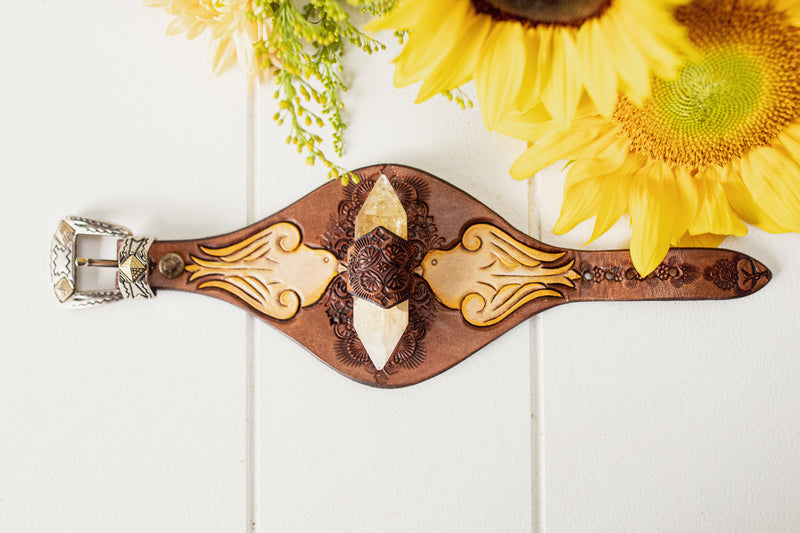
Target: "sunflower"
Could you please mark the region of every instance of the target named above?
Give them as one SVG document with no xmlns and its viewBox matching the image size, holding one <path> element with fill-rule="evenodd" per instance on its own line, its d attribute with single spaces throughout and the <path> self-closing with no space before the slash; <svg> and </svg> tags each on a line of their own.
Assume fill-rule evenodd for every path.
<svg viewBox="0 0 800 533">
<path fill-rule="evenodd" d="M 771 232 L 800 231 L 800 26 L 800 5 L 790 0 L 696 0 L 676 11 L 676 18 L 688 28 L 690 40 L 698 51 L 684 62 L 673 80 L 653 79 L 650 97 L 640 106 L 621 96 L 609 120 L 590 112 L 587 103 L 568 131 L 559 131 L 553 121 L 542 121 L 542 109 L 509 114 L 500 129 L 506 133 L 535 142 L 512 166 L 511 174 L 522 180 L 559 159 L 574 160 L 566 178 L 564 203 L 555 231 L 562 234 L 592 216 L 597 216 L 591 241 L 609 229 L 622 214 L 629 211 L 632 225 L 631 250 L 633 264 L 642 275 L 657 267 L 670 246 L 717 246 L 726 235 L 742 236 L 748 231 L 743 221 Z"/>
<path fill-rule="evenodd" d="M 687 0 L 402 0 L 398 8 L 382 19 L 371 22 L 366 28 L 371 30 L 388 29 L 409 30 L 408 40 L 396 61 L 394 84 L 400 88 L 423 80 L 416 102 L 458 87 L 474 78 L 482 114 L 486 127 L 493 130 L 507 110 L 515 109 L 525 110 L 540 101 L 549 115 L 562 129 L 567 127 L 585 90 L 602 115 L 611 116 L 619 92 L 640 104 L 648 94 L 650 75 L 655 74 L 668 78 L 674 74 L 688 45 L 684 30 L 673 18 L 674 8 Z"/>
<path fill-rule="evenodd" d="M 185 32 L 188 39 L 194 39 L 209 29 L 210 36 L 208 55 L 213 77 L 217 75 L 235 60 L 247 74 L 251 85 L 256 79 L 263 80 L 267 73 L 270 65 L 281 65 L 276 54 L 267 52 L 268 39 L 272 29 L 270 21 L 263 17 L 259 17 L 253 0 L 144 0 L 145 6 L 163 8 L 168 14 L 176 16 L 167 28 L 167 35 L 176 35 Z"/>
</svg>

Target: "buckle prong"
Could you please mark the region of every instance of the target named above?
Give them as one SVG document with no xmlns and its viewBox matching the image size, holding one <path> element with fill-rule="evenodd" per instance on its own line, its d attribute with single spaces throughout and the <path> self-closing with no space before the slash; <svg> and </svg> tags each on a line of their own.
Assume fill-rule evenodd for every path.
<svg viewBox="0 0 800 533">
<path fill-rule="evenodd" d="M 107 267 L 118 268 L 119 264 L 117 260 L 100 259 L 82 258 L 76 258 L 76 266 L 97 267 Z"/>
</svg>

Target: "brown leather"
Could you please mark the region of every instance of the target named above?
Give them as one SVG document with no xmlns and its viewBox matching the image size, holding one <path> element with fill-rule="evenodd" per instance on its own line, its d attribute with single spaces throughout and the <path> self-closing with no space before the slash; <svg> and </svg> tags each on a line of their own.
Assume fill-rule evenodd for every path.
<svg viewBox="0 0 800 533">
<path fill-rule="evenodd" d="M 386 368 L 379 373 L 367 358 L 348 320 L 347 272 L 337 275 L 315 303 L 300 308 L 292 318 L 280 320 L 259 311 L 231 292 L 213 287 L 199 288 L 205 278 L 189 281 L 189 271 L 170 280 L 153 267 L 149 278 L 152 288 L 194 292 L 219 298 L 239 306 L 287 334 L 334 369 L 359 382 L 378 387 L 401 387 L 421 382 L 453 366 L 532 315 L 556 305 L 575 301 L 724 299 L 752 294 L 767 283 L 772 275 L 764 265 L 744 254 L 722 249 L 672 249 L 655 273 L 643 279 L 634 272 L 628 251 L 580 251 L 559 249 L 539 242 L 510 226 L 506 221 L 466 193 L 422 171 L 398 165 L 375 165 L 355 171 L 362 183 L 343 187 L 336 181 L 329 182 L 283 210 L 248 227 L 223 235 L 203 239 L 154 242 L 149 257 L 155 266 L 166 253 L 178 253 L 189 266 L 195 258 L 212 259 L 202 248 L 220 249 L 243 240 L 279 222 L 288 222 L 300 229 L 303 244 L 311 248 L 329 250 L 346 267 L 348 249 L 353 237 L 352 219 L 370 187 L 382 172 L 388 176 L 406 209 L 409 221 L 409 241 L 420 248 L 416 263 L 429 250 L 450 250 L 459 245 L 466 229 L 481 223 L 503 231 L 521 244 L 545 253 L 564 253 L 552 266 L 570 267 L 575 274 L 574 287 L 554 285 L 561 297 L 543 296 L 532 299 L 492 325 L 478 326 L 467 321 L 461 311 L 442 304 L 417 269 L 410 304 L 409 327 Z"/>
</svg>

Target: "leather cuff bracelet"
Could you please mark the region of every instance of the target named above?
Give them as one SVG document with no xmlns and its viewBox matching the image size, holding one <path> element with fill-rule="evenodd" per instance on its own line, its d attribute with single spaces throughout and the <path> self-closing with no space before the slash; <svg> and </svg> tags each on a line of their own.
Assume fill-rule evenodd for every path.
<svg viewBox="0 0 800 533">
<path fill-rule="evenodd" d="M 578 251 L 548 246 L 520 232 L 468 194 L 424 172 L 399 165 L 377 165 L 354 171 L 361 181 L 343 187 L 333 180 L 273 216 L 231 233 L 203 239 L 168 241 L 133 236 L 126 228 L 79 217 L 66 217 L 59 224 L 51 245 L 51 278 L 57 299 L 69 307 L 85 307 L 127 298 L 152 298 L 160 288 L 210 295 L 240 306 L 293 338 L 334 369 L 359 382 L 378 387 L 399 387 L 414 384 L 446 370 L 530 316 L 554 306 L 575 301 L 727 299 L 748 295 L 762 288 L 772 277 L 766 266 L 745 254 L 721 249 L 672 249 L 654 272 L 643 278 L 633 268 L 628 251 Z M 77 265 L 117 267 L 118 286 L 112 290 L 76 291 Z M 75 258 L 76 240 L 79 235 L 105 235 L 118 239 L 118 257 L 113 260 Z"/>
</svg>

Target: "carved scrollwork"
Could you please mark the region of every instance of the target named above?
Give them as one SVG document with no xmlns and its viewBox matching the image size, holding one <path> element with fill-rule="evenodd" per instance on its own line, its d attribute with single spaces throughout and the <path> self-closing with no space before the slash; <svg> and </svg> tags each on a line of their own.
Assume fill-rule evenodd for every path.
<svg viewBox="0 0 800 533">
<path fill-rule="evenodd" d="M 333 254 L 325 250 L 310 248 L 302 243 L 300 230 L 291 223 L 282 222 L 273 225 L 233 245 L 218 249 L 201 247 L 202 251 L 212 258 L 207 259 L 191 256 L 192 263 L 185 268 L 190 273 L 189 282 L 204 277 L 214 278 L 199 284 L 199 289 L 216 288 L 229 292 L 256 310 L 270 317 L 283 320 L 293 317 L 301 307 L 309 306 L 320 299 L 330 282 L 338 274 L 338 262 Z"/>
<path fill-rule="evenodd" d="M 572 269 L 573 261 L 557 266 L 558 261 L 565 257 L 565 252 L 548 253 L 526 246 L 495 226 L 487 224 L 474 224 L 464 232 L 460 244 L 449 250 L 429 250 L 418 270 L 430 286 L 437 299 L 448 307 L 460 310 L 467 321 L 476 326 L 489 326 L 502 320 L 514 311 L 532 300 L 543 297 L 563 297 L 563 293 L 552 287 L 558 285 L 574 289 L 573 280 L 579 279 L 580 275 Z"/>
</svg>

